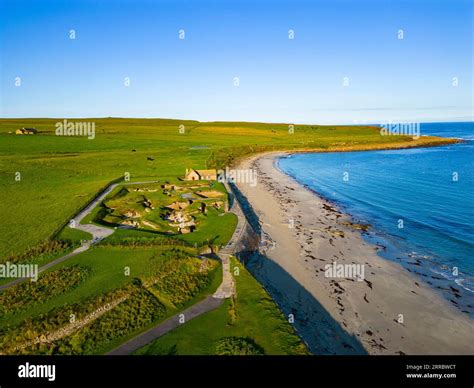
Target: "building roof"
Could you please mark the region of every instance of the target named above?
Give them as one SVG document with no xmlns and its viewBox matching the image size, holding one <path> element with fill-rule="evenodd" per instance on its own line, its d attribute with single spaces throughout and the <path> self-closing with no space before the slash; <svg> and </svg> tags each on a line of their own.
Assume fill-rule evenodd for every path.
<svg viewBox="0 0 474 388">
<path fill-rule="evenodd" d="M 16 130 L 16 133 L 37 133 L 37 132 L 36 128 L 21 128 Z"/>
<path fill-rule="evenodd" d="M 208 169 L 206 170 L 194 170 L 200 175 L 213 175 L 217 174 L 217 173 L 216 169 Z"/>
</svg>

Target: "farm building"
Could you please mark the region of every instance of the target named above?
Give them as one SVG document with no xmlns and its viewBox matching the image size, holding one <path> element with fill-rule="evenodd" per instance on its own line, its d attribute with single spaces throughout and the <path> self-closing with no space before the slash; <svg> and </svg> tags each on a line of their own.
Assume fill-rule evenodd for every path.
<svg viewBox="0 0 474 388">
<path fill-rule="evenodd" d="M 217 180 L 217 171 L 214 169 L 202 170 L 186 169 L 184 180 Z"/>
<path fill-rule="evenodd" d="M 37 132 L 36 128 L 20 128 L 22 129 L 17 129 L 15 133 L 18 135 L 22 135 L 26 134 L 30 135 L 31 134 L 36 134 Z"/>
</svg>

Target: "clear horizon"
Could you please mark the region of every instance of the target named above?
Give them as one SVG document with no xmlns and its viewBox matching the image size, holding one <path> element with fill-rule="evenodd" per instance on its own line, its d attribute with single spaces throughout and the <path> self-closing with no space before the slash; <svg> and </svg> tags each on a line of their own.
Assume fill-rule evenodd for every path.
<svg viewBox="0 0 474 388">
<path fill-rule="evenodd" d="M 354 126 L 361 125 L 377 125 L 386 124 L 386 122 L 342 123 L 326 123 L 322 124 L 315 122 L 298 122 L 266 121 L 227 120 L 198 120 L 191 118 L 181 119 L 183 118 L 167 117 L 124 117 L 115 116 L 93 117 L 86 116 L 64 117 L 52 117 L 54 116 L 46 117 L 29 117 L 25 116 L 23 117 L 1 117 L 0 119 L 9 120 L 9 119 L 14 120 L 23 119 L 27 120 L 42 119 L 63 120 L 98 119 L 132 119 L 155 120 L 170 120 L 197 121 L 201 123 L 211 123 L 220 122 L 239 123 L 237 122 L 246 123 L 279 124 L 311 125 L 321 125 L 325 126 L 338 125 L 350 125 Z M 469 123 L 474 122 L 474 117 L 469 120 L 451 120 L 425 121 L 419 120 L 418 123 L 423 124 L 450 123 Z M 405 123 L 410 123 L 410 120 L 404 120 L 399 122 L 401 124 Z"/>
<path fill-rule="evenodd" d="M 1 46 L 0 117 L 5 118 L 88 118 L 111 117 L 134 118 L 169 118 L 204 121 L 232 121 L 311 124 L 369 124 L 389 122 L 473 122 L 472 34 L 472 4 L 468 1 L 365 1 L 354 4 L 348 1 L 296 1 L 288 8 L 288 2 L 208 1 L 122 1 L 97 3 L 90 1 L 8 1 L 2 2 L 0 32 Z"/>
</svg>

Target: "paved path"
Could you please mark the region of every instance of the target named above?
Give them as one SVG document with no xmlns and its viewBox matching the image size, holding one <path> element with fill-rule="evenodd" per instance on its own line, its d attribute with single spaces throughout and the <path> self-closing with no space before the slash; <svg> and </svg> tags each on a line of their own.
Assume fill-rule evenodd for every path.
<svg viewBox="0 0 474 388">
<path fill-rule="evenodd" d="M 232 206 L 228 212 L 234 213 L 237 217 L 238 222 L 233 234 L 227 245 L 218 252 L 218 255 L 222 262 L 223 270 L 223 282 L 214 294 L 214 298 L 228 298 L 236 294 L 236 289 L 234 279 L 231 273 L 230 264 L 230 257 L 235 254 L 237 250 L 237 246 L 241 239 L 247 223 L 245 216 L 235 196 L 231 202 Z M 229 195 L 233 195 L 233 191 L 227 182 L 223 182 Z"/>
<path fill-rule="evenodd" d="M 224 182 L 227 192 L 233 197 L 232 202 L 232 206 L 229 211 L 237 216 L 238 222 L 235 230 L 229 242 L 224 248 L 219 251 L 219 255 L 231 254 L 229 255 L 235 254 L 237 249 L 237 245 L 240 241 L 247 225 L 247 221 L 243 211 L 239 203 L 230 186 L 227 182 Z"/>
<path fill-rule="evenodd" d="M 89 249 L 91 242 L 87 242 L 82 245 L 71 252 L 46 264 L 38 269 L 38 273 L 40 273 L 55 265 L 60 263 L 72 257 Z M 18 278 L 10 282 L 0 286 L 0 291 L 1 291 L 14 286 L 28 279 L 29 278 Z"/>
<path fill-rule="evenodd" d="M 223 279 L 221 284 L 213 295 L 208 297 L 202 301 L 197 303 L 186 310 L 177 314 L 147 331 L 131 339 L 108 353 L 110 355 L 128 355 L 158 338 L 177 328 L 181 324 L 179 319 L 184 316 L 185 322 L 218 308 L 222 304 L 224 299 L 232 297 L 236 292 L 235 282 L 230 269 L 230 256 L 236 252 L 237 245 L 241 238 L 246 225 L 246 219 L 242 210 L 236 199 L 234 198 L 231 209 L 229 211 L 235 213 L 238 219 L 238 223 L 231 239 L 225 247 L 217 253 L 222 262 L 223 272 Z M 227 183 L 225 183 L 227 191 L 232 195 L 233 192 Z"/>
<path fill-rule="evenodd" d="M 233 197 L 231 209 L 229 211 L 237 215 L 238 222 L 236 228 L 229 242 L 223 249 L 219 251 L 218 255 L 222 262 L 223 270 L 223 277 L 222 282 L 214 294 L 188 308 L 149 330 L 131 339 L 107 354 L 118 355 L 124 355 L 129 354 L 176 328 L 180 325 L 196 317 L 213 310 L 220 306 L 224 299 L 232 297 L 236 291 L 234 279 L 231 273 L 230 264 L 230 256 L 234 254 L 244 231 L 246 224 L 246 219 L 242 210 L 235 196 Z M 113 190 L 119 185 L 158 183 L 156 181 L 118 183 L 109 185 L 105 190 L 80 212 L 73 219 L 77 229 L 90 233 L 93 237 L 92 241 L 88 241 L 72 252 L 66 255 L 54 260 L 43 266 L 38 270 L 41 272 L 53 266 L 89 249 L 94 244 L 113 233 L 114 229 L 92 224 L 81 224 L 80 222 Z M 0 291 L 13 286 L 25 280 L 24 278 L 19 278 L 0 287 Z M 228 184 L 224 183 L 228 192 L 233 196 L 233 192 Z M 184 322 L 179 321 L 184 317 Z"/>
<path fill-rule="evenodd" d="M 224 254 L 219 253 L 218 255 L 222 262 L 223 275 L 223 279 L 221 284 L 218 288 L 213 295 L 214 298 L 219 299 L 224 299 L 232 297 L 236 292 L 235 286 L 234 279 L 231 272 L 230 265 L 230 255 Z"/>
<path fill-rule="evenodd" d="M 207 298 L 193 305 L 187 309 L 177 314 L 147 331 L 131 339 L 108 353 L 108 355 L 128 355 L 148 344 L 154 340 L 175 329 L 179 326 L 198 316 L 213 310 L 220 306 L 223 302 L 223 299 L 219 299 L 209 295 Z"/>
<path fill-rule="evenodd" d="M 89 233 L 93 236 L 92 244 L 93 244 L 107 237 L 113 233 L 114 229 L 90 223 L 88 224 L 81 224 L 81 221 L 99 204 L 104 200 L 106 196 L 112 192 L 117 186 L 122 185 L 134 185 L 139 184 L 158 183 L 158 181 L 144 181 L 140 182 L 122 182 L 109 185 L 103 192 L 92 201 L 80 212 L 71 220 L 75 223 L 75 228 Z"/>
<path fill-rule="evenodd" d="M 104 200 L 107 195 L 119 185 L 145 184 L 150 183 L 156 183 L 159 181 L 146 181 L 142 182 L 122 182 L 109 185 L 104 191 L 92 201 L 71 220 L 74 221 L 75 228 L 91 234 L 92 236 L 92 240 L 84 242 L 82 245 L 71 252 L 48 263 L 42 266 L 38 270 L 38 274 L 70 258 L 86 251 L 93 245 L 97 243 L 114 232 L 114 229 L 92 224 L 82 224 L 80 223 L 98 204 Z M 14 286 L 28 279 L 29 278 L 18 278 L 1 286 L 0 287 L 0 291 L 1 291 Z"/>
</svg>

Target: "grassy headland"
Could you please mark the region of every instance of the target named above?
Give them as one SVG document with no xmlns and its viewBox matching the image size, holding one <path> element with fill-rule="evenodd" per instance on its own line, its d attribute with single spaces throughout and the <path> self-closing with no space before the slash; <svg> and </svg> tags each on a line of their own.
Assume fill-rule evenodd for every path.
<svg viewBox="0 0 474 388">
<path fill-rule="evenodd" d="M 0 119 L 0 186 L 2 193 L 0 209 L 4 221 L 0 225 L 0 260 L 23 253 L 28 249 L 52 237 L 61 225 L 68 220 L 107 183 L 129 172 L 131 180 L 158 179 L 168 179 L 183 175 L 186 168 L 224 167 L 230 165 L 238 158 L 259 152 L 279 150 L 320 151 L 344 151 L 432 146 L 454 142 L 456 140 L 431 137 L 422 137 L 416 140 L 406 136 L 382 136 L 377 127 L 361 126 L 336 126 L 296 125 L 292 128 L 287 124 L 277 124 L 230 122 L 201 123 L 196 121 L 157 119 L 136 119 L 105 118 L 101 119 L 77 119 L 95 123 L 96 138 L 55 136 L 55 123 L 63 119 Z M 39 133 L 35 135 L 15 135 L 15 130 L 22 127 L 36 127 Z M 21 179 L 16 181 L 17 173 L 21 173 Z"/>
</svg>

